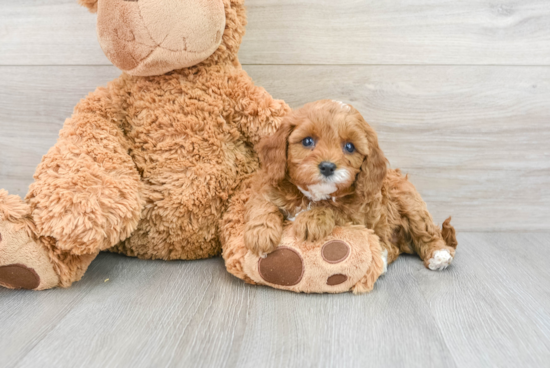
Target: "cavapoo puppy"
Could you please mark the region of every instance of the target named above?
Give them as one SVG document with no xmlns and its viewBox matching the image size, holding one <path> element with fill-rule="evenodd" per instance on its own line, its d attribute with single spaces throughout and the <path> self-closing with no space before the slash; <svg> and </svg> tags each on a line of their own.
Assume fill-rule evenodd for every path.
<svg viewBox="0 0 550 368">
<path fill-rule="evenodd" d="M 292 221 L 294 235 L 301 241 L 317 241 L 330 234 L 335 226 L 362 225 L 374 230 L 379 239 L 384 251 L 385 262 L 391 263 L 402 253 L 417 253 L 431 271 L 445 269 L 452 262 L 457 244 L 454 228 L 450 224 L 450 218 L 445 221 L 441 230 L 436 226 L 424 202 L 415 188 L 400 171 L 388 168 L 388 162 L 379 146 L 376 133 L 366 122 L 358 111 L 350 105 L 330 100 L 323 100 L 308 104 L 290 114 L 275 134 L 262 140 L 257 147 L 263 168 L 254 177 L 252 196 L 247 203 L 246 224 L 244 238 L 246 247 L 255 254 L 264 255 L 276 249 L 282 236 L 284 221 Z"/>
</svg>

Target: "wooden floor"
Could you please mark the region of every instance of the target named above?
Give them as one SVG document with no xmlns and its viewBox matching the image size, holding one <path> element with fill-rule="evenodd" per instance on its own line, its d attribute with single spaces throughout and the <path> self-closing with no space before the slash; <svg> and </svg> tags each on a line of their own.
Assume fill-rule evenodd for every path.
<svg viewBox="0 0 550 368">
<path fill-rule="evenodd" d="M 143 261 L 112 254 L 102 254 L 92 265 L 83 280 L 69 289 L 59 289 L 42 292 L 0 290 L 0 367 L 152 367 L 175 366 L 200 367 L 548 367 L 550 363 L 550 270 L 549 265 L 550 233 L 459 233 L 459 248 L 454 265 L 445 271 L 437 273 L 427 270 L 415 256 L 405 256 L 389 267 L 389 272 L 379 280 L 373 292 L 366 295 L 305 295 L 246 285 L 226 272 L 221 259 L 186 262 Z"/>
</svg>

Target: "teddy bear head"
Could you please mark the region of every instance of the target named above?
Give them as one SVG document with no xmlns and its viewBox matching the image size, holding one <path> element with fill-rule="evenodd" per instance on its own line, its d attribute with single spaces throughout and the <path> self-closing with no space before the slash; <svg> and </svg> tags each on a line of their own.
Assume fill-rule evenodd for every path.
<svg viewBox="0 0 550 368">
<path fill-rule="evenodd" d="M 105 54 L 114 65 L 126 73 L 137 76 L 147 76 L 160 75 L 174 70 L 193 66 L 200 63 L 213 64 L 224 62 L 236 62 L 238 49 L 242 39 L 246 22 L 244 0 L 79 0 L 80 4 L 85 6 L 92 12 L 97 12 L 97 31 L 100 44 Z"/>
</svg>

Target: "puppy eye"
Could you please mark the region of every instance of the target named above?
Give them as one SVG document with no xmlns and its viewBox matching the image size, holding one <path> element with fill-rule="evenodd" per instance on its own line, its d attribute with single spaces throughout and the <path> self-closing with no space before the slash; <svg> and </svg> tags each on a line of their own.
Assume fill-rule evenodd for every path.
<svg viewBox="0 0 550 368">
<path fill-rule="evenodd" d="M 302 140 L 302 145 L 305 147 L 312 147 L 314 146 L 314 142 L 313 138 L 309 137 L 307 137 Z"/>
<path fill-rule="evenodd" d="M 355 150 L 355 146 L 351 143 L 349 142 L 344 145 L 344 150 L 349 153 L 353 153 Z"/>
</svg>

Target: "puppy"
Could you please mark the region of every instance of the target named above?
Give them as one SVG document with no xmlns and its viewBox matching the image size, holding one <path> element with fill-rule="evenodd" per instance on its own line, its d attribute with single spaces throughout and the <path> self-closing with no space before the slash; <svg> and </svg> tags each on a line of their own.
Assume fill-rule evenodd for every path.
<svg viewBox="0 0 550 368">
<path fill-rule="evenodd" d="M 374 230 L 382 245 L 386 264 L 393 262 L 400 253 L 417 253 L 431 271 L 445 269 L 452 262 L 457 244 L 454 228 L 450 224 L 450 218 L 445 221 L 441 230 L 437 227 L 416 189 L 399 170 L 389 169 L 387 160 L 379 146 L 376 133 L 355 108 L 341 102 L 323 100 L 308 104 L 290 114 L 275 134 L 262 140 L 257 147 L 262 167 L 253 180 L 252 195 L 247 204 L 246 223 L 244 238 L 246 247 L 255 254 L 264 255 L 276 249 L 281 239 L 284 221 L 291 221 L 295 236 L 301 241 L 317 241 L 329 235 L 335 226 L 362 225 Z"/>
</svg>

